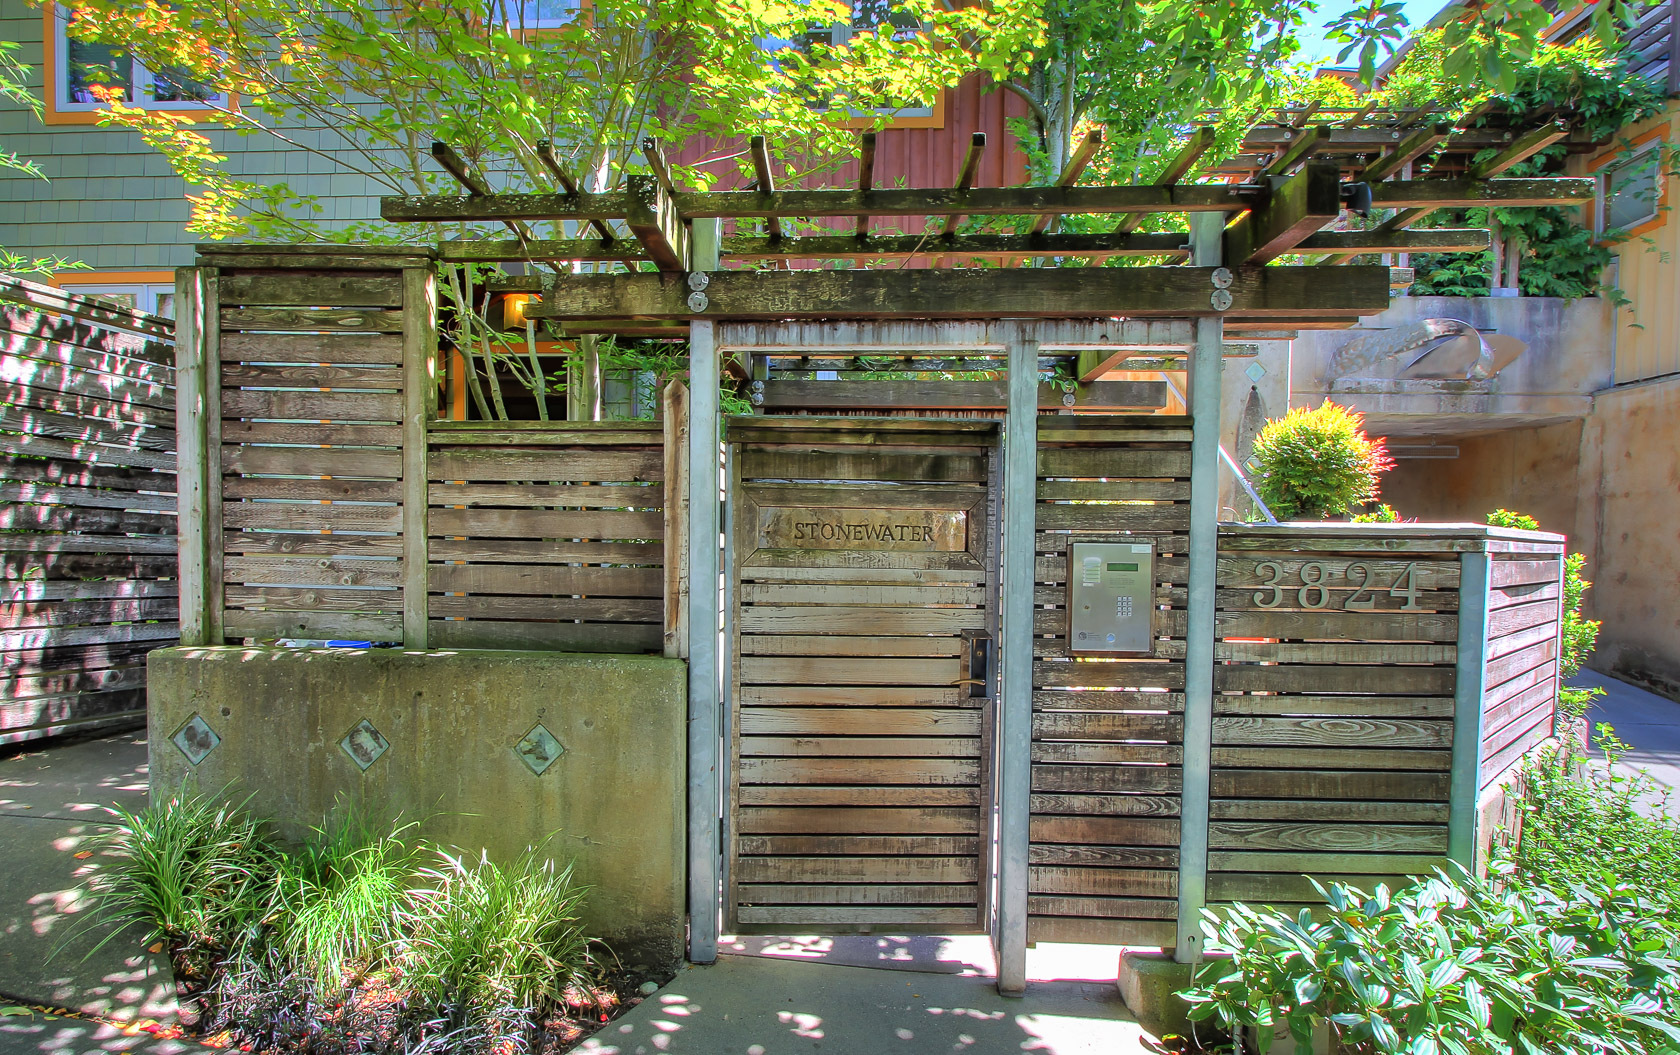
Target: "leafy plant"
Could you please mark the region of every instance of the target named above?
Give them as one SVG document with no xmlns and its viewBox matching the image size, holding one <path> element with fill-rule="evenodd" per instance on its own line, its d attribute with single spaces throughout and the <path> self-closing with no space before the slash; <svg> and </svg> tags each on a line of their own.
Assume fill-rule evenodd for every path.
<svg viewBox="0 0 1680 1055">
<path fill-rule="evenodd" d="M 198 1002 L 222 965 L 259 939 L 261 924 L 268 912 L 270 887 L 278 860 L 259 823 L 238 806 L 185 788 L 168 799 L 136 812 L 115 808 L 117 826 L 104 838 L 103 851 L 115 861 L 95 887 L 94 907 L 85 926 L 138 923 L 144 928 L 144 944 L 162 944 L 185 1004 Z M 89 952 L 90 956 L 122 932 L 114 926 Z"/>
<path fill-rule="evenodd" d="M 1296 916 L 1238 905 L 1225 913 L 1206 912 L 1203 925 L 1211 958 L 1184 996 L 1193 1020 L 1257 1030 L 1261 1052 L 1269 1049 L 1276 1026 L 1285 1027 L 1298 1044 L 1309 1044 L 1314 1030 L 1327 1026 L 1337 1040 L 1360 1051 L 1417 1055 L 1539 1055 L 1552 1052 L 1670 1055 L 1680 1050 L 1680 935 L 1667 909 L 1634 884 L 1608 879 L 1560 884 L 1560 890 L 1525 883 L 1506 865 L 1500 865 L 1497 884 L 1438 872 L 1393 895 L 1381 885 L 1371 895 L 1338 882 L 1324 892 L 1329 907 L 1319 921 L 1305 908 Z"/>
<path fill-rule="evenodd" d="M 400 960 L 406 981 L 422 1004 L 442 1009 L 453 1027 L 490 1023 L 503 1008 L 516 1007 L 543 1014 L 563 1003 L 568 989 L 586 987 L 595 975 L 595 957 L 578 915 L 587 889 L 573 882 L 571 868 L 556 869 L 553 863 L 528 852 L 507 869 L 482 857 L 476 861 L 437 850 L 436 863 L 420 870 L 421 887 L 411 893 L 403 918 L 409 936 Z"/>
<path fill-rule="evenodd" d="M 1256 490 L 1280 519 L 1319 519 L 1345 513 L 1353 506 L 1374 500 L 1379 492 L 1379 475 L 1393 466 L 1382 440 L 1368 438 L 1363 429 L 1363 416 L 1328 400 L 1316 408 L 1294 407 L 1282 418 L 1268 421 L 1254 443 L 1252 459 L 1258 470 Z"/>
<path fill-rule="evenodd" d="M 377 832 L 352 811 L 345 810 L 337 822 L 317 827 L 300 852 L 286 858 L 271 915 L 280 931 L 280 947 L 310 977 L 317 993 L 331 998 L 354 980 L 352 974 L 382 965 L 399 936 L 398 915 L 415 876 L 417 849 L 404 838 L 415 825 L 405 824 L 393 832 Z"/>
<path fill-rule="evenodd" d="M 1627 776 L 1615 770 L 1628 748 L 1607 724 L 1599 724 L 1594 737 L 1605 757 L 1589 763 L 1575 743 L 1566 741 L 1538 752 L 1524 767 L 1519 780 L 1521 821 L 1510 857 L 1516 872 L 1527 882 L 1556 887 L 1575 882 L 1602 880 L 1611 875 L 1671 905 L 1680 907 L 1680 828 L 1669 811 L 1669 798 L 1647 774 Z"/>
<path fill-rule="evenodd" d="M 1356 523 L 1397 523 L 1403 521 L 1401 515 L 1391 506 L 1386 503 L 1380 503 L 1375 510 L 1354 515 L 1351 520 Z"/>
</svg>

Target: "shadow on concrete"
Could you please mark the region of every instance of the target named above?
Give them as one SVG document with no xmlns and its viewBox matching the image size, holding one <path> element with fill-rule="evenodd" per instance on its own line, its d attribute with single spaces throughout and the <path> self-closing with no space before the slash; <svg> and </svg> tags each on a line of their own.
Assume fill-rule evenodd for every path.
<svg viewBox="0 0 1680 1055">
<path fill-rule="evenodd" d="M 1036 1052 L 1046 1055 L 1120 1055 L 1146 1051 L 1145 1034 L 1127 1012 L 1112 984 L 1070 982 L 1032 983 L 1023 999 L 1001 998 L 989 977 L 941 971 L 910 976 L 899 970 L 878 970 L 769 956 L 723 955 L 715 965 L 682 970 L 671 984 L 575 1049 L 588 1055 L 790 1055 L 821 1052 L 831 1055 L 878 1055 L 882 1053 L 996 1055 Z"/>
<path fill-rule="evenodd" d="M 175 1013 L 168 967 L 142 947 L 139 933 L 119 934 L 94 953 L 105 932 L 85 927 L 89 881 L 103 864 L 93 847 L 115 804 L 138 810 L 147 800 L 146 741 L 142 735 L 128 734 L 25 749 L 0 757 L 0 973 L 0 992 L 33 1002 L 65 1007 L 123 1021 L 166 1018 Z"/>
<path fill-rule="evenodd" d="M 161 1039 L 144 1032 L 107 1023 L 36 1014 L 32 1016 L 0 1019 L 0 1055 L 108 1055 L 112 1053 L 131 1053 L 135 1055 L 180 1055 L 187 1052 L 203 1052 L 211 1050 L 191 1041 Z"/>
<path fill-rule="evenodd" d="M 1618 762 L 1617 771 L 1629 777 L 1644 773 L 1651 785 L 1641 799 L 1648 812 L 1656 813 L 1664 808 L 1672 816 L 1680 807 L 1680 767 L 1680 703 L 1593 671 L 1583 671 L 1569 681 L 1573 686 L 1602 688 L 1606 694 L 1594 700 L 1587 719 L 1593 728 L 1594 754 L 1602 757 L 1597 725 L 1602 722 L 1612 726 L 1617 737 L 1632 747 Z"/>
</svg>

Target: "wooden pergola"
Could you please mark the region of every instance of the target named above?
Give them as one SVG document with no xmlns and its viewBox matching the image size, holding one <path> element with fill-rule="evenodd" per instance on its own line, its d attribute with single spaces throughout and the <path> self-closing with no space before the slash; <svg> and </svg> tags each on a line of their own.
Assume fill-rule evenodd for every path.
<svg viewBox="0 0 1680 1055">
<path fill-rule="evenodd" d="M 541 294 L 525 313 L 574 333 L 654 334 L 688 339 L 691 379 L 717 378 L 730 362 L 749 378 L 763 377 L 758 363 L 778 357 L 981 349 L 996 356 L 1008 377 L 985 397 L 1005 409 L 1000 611 L 1005 626 L 1033 626 L 1035 461 L 1043 354 L 1075 357 L 1079 380 L 1095 379 L 1133 353 L 1187 360 L 1191 422 L 1181 868 L 1178 956 L 1199 956 L 1197 920 L 1207 862 L 1209 735 L 1213 704 L 1221 370 L 1228 335 L 1289 336 L 1298 328 L 1345 326 L 1388 307 L 1393 279 L 1388 266 L 1277 263 L 1288 254 L 1330 262 L 1361 254 L 1485 249 L 1487 231 L 1408 230 L 1422 215 L 1440 208 L 1583 204 L 1594 196 L 1589 179 L 1498 179 L 1498 173 L 1568 133 L 1555 123 L 1489 140 L 1482 130 L 1456 130 L 1413 112 L 1379 126 L 1363 113 L 1333 126 L 1307 124 L 1312 113 L 1250 135 L 1268 148 L 1225 182 L 1182 183 L 1212 139 L 1198 134 L 1156 184 L 1123 186 L 1076 185 L 1098 142 L 1089 137 L 1053 187 L 971 187 L 978 141 L 955 188 L 887 189 L 872 186 L 872 140 L 865 136 L 862 185 L 843 189 L 778 189 L 762 141 L 754 141 L 758 189 L 702 193 L 675 186 L 657 146 L 647 145 L 652 174 L 629 176 L 621 192 L 494 194 L 445 146 L 435 153 L 469 190 L 459 195 L 385 198 L 381 215 L 392 222 L 503 223 L 513 238 L 449 240 L 438 246 L 443 262 L 550 262 L 554 273 L 516 277 L 502 285 Z M 692 590 L 687 601 L 688 634 L 697 645 L 690 656 L 690 957 L 700 963 L 716 958 L 717 934 L 720 670 L 715 649 L 721 618 L 714 591 Z M 1032 637 L 1018 633 L 1003 640 L 998 794 L 1005 820 L 999 849 L 1000 906 L 1026 904 L 1031 731 Z M 718 385 L 693 383 L 686 457 L 691 495 L 718 495 Z M 696 500 L 687 527 L 691 582 L 718 582 L 720 513 L 717 502 Z M 1026 917 L 999 907 L 1000 987 L 1025 985 Z M 1438 178 L 1394 178 L 1441 146 L 1504 148 L 1487 163 L 1434 166 Z M 1326 230 L 1349 210 L 1397 209 L 1392 219 L 1370 230 Z M 960 233 L 965 217 L 1014 217 L 1013 233 Z M 529 231 L 532 220 L 574 226 L 589 237 L 540 240 Z M 1056 221 L 1071 216 L 1107 218 L 1102 233 L 1059 233 Z M 1167 214 L 1187 218 L 1184 232 L 1139 232 L 1142 220 Z M 761 268 L 764 262 L 882 262 L 884 266 Z M 1118 257 L 1157 258 L 1139 266 L 1020 266 L 1054 261 L 1102 264 Z M 898 218 L 920 233 L 876 234 L 875 218 Z M 572 261 L 624 265 L 618 273 L 573 273 Z M 809 219 L 824 233 L 794 235 L 785 228 Z"/>
</svg>

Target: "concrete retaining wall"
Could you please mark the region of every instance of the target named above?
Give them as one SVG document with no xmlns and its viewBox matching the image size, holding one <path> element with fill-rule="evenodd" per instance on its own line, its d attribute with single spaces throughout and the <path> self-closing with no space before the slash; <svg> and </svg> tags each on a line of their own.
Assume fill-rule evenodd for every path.
<svg viewBox="0 0 1680 1055">
<path fill-rule="evenodd" d="M 425 836 L 506 862 L 537 844 L 558 861 L 575 860 L 577 878 L 594 888 L 586 906 L 587 924 L 628 964 L 674 966 L 684 952 L 686 674 L 683 662 L 655 657 L 499 651 L 308 650 L 256 647 L 180 647 L 152 652 L 147 663 L 153 800 L 192 776 L 207 793 L 230 785 L 259 814 L 274 819 L 288 837 L 298 837 L 346 802 L 374 817 L 418 820 Z"/>
</svg>

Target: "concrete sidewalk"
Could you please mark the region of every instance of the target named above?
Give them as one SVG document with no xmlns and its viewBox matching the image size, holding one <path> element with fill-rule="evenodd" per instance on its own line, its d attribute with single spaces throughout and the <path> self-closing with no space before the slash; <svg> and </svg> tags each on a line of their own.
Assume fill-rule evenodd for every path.
<svg viewBox="0 0 1680 1055">
<path fill-rule="evenodd" d="M 1615 771 L 1631 777 L 1643 771 L 1652 785 L 1644 800 L 1653 810 L 1661 804 L 1664 796 L 1680 793 L 1680 704 L 1651 692 L 1592 671 L 1581 671 L 1570 683 L 1578 687 L 1597 687 L 1605 690 L 1605 695 L 1595 700 L 1587 719 L 1594 729 L 1593 738 L 1595 749 L 1599 739 L 1595 727 L 1602 722 L 1610 723 L 1617 737 L 1632 747 L 1620 760 Z M 1671 816 L 1680 810 L 1680 794 L 1666 803 Z"/>
<path fill-rule="evenodd" d="M 932 972 L 846 966 L 771 956 L 723 955 L 714 966 L 685 968 L 668 986 L 581 1044 L 575 1051 L 592 1055 L 903 1055 L 1019 1055 L 1024 1051 L 1056 1055 L 1130 1055 L 1155 1050 L 1146 1044 L 1147 1033 L 1128 1014 L 1112 982 L 1067 981 L 1030 983 L 1024 999 L 999 997 L 992 977 L 936 967 Z"/>
<path fill-rule="evenodd" d="M 85 883 L 98 862 L 88 848 L 109 817 L 104 808 L 114 804 L 139 809 L 147 800 L 146 743 L 139 733 L 24 750 L 0 759 L 0 985 L 3 1003 L 36 1003 L 75 1009 L 115 1020 L 158 1019 L 173 1016 L 172 984 L 167 966 L 141 948 L 139 934 L 119 936 L 89 957 L 102 934 L 77 932 L 78 915 L 86 910 Z M 47 1021 L 38 1016 L 0 1018 L 0 1053 L 45 1051 L 73 1055 L 84 1051 L 163 1050 L 148 1036 L 123 1037 L 116 1028 L 72 1018 Z"/>
</svg>

